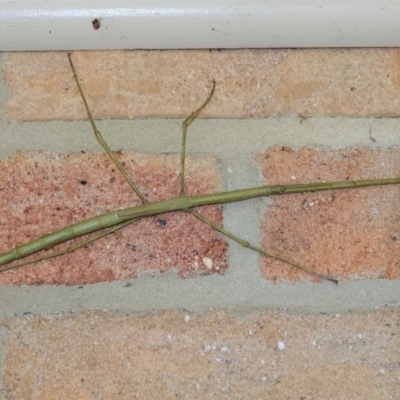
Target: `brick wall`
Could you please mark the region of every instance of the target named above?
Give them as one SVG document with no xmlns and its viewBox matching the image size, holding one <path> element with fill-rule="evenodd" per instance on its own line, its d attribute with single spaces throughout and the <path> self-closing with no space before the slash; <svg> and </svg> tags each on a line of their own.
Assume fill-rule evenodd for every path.
<svg viewBox="0 0 400 400">
<path fill-rule="evenodd" d="M 192 398 L 264 398 L 336 398 L 397 398 L 400 357 L 397 340 L 400 265 L 399 186 L 391 186 L 275 197 L 200 209 L 206 216 L 242 238 L 322 274 L 330 274 L 340 283 L 324 282 L 279 261 L 261 258 L 250 250 L 228 241 L 187 213 L 169 213 L 143 220 L 70 254 L 0 274 L 2 338 L 1 367 L 4 398 Z M 214 98 L 188 132 L 187 194 L 193 195 L 270 184 L 283 184 L 379 178 L 400 176 L 399 151 L 399 53 L 397 49 L 341 50 L 288 50 L 77 52 L 72 55 L 80 79 L 102 134 L 150 202 L 179 195 L 179 157 L 182 120 L 205 101 L 214 79 L 217 84 Z M 0 55 L 3 69 L 0 102 L 3 112 L 1 138 L 0 253 L 52 230 L 112 210 L 141 203 L 96 143 L 70 70 L 66 53 L 12 53 Z"/>
</svg>

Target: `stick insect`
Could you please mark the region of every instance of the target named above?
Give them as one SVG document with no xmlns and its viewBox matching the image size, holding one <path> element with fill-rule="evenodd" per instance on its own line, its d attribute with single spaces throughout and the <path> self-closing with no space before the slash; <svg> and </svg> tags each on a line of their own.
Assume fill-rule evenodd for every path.
<svg viewBox="0 0 400 400">
<path fill-rule="evenodd" d="M 270 257 L 281 261 L 307 273 L 317 278 L 338 283 L 336 278 L 327 274 L 322 274 L 277 254 L 272 253 L 253 245 L 214 223 L 195 210 L 195 207 L 213 204 L 221 204 L 242 201 L 258 197 L 349 188 L 396 184 L 400 183 L 400 178 L 379 179 L 286 185 L 265 186 L 206 195 L 188 196 L 185 191 L 185 176 L 186 142 L 188 129 L 212 99 L 216 85 L 214 81 L 210 93 L 205 102 L 185 119 L 182 125 L 182 131 L 180 173 L 180 196 L 169 200 L 154 202 L 149 202 L 127 173 L 98 130 L 78 78 L 77 73 L 70 54 L 68 54 L 69 63 L 95 137 L 141 201 L 141 205 L 113 211 L 76 223 L 65 228 L 42 236 L 32 241 L 14 248 L 10 251 L 0 255 L 0 272 L 71 252 L 92 242 L 116 231 L 143 218 L 173 211 L 180 211 L 189 213 L 223 235 L 245 247 L 255 251 L 266 257 Z M 50 252 L 34 258 L 28 258 L 41 250 L 49 250 L 56 245 L 89 234 L 94 235 L 80 242 L 61 250 Z"/>
</svg>

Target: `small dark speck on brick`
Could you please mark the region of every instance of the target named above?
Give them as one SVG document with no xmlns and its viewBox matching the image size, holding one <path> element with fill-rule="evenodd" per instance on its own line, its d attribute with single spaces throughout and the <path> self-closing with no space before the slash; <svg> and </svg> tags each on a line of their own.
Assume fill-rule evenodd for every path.
<svg viewBox="0 0 400 400">
<path fill-rule="evenodd" d="M 82 179 L 83 180 L 79 180 L 79 183 L 82 185 L 86 185 L 88 182 L 87 181 Z"/>
<path fill-rule="evenodd" d="M 162 219 L 157 219 L 157 223 L 161 226 L 165 226 L 167 225 L 167 221 Z"/>
<path fill-rule="evenodd" d="M 137 249 L 137 246 L 135 245 L 130 244 L 126 244 L 126 248 L 127 247 L 133 251 L 134 253 Z"/>
</svg>

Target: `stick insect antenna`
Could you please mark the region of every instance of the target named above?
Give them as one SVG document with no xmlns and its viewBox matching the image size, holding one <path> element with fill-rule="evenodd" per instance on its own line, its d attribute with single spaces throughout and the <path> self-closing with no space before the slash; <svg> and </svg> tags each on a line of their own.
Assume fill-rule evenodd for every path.
<svg viewBox="0 0 400 400">
<path fill-rule="evenodd" d="M 212 99 L 216 86 L 216 82 L 212 80 L 213 86 L 209 95 L 205 102 L 195 111 L 190 114 L 182 123 L 182 132 L 181 155 L 181 163 L 180 184 L 180 197 L 185 196 L 185 169 L 186 147 L 186 140 L 188 127 L 190 126 Z"/>
</svg>

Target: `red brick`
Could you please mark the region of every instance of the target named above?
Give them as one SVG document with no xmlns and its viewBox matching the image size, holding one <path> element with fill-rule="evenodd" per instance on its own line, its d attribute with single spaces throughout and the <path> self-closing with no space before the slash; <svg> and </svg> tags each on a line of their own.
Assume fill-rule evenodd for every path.
<svg viewBox="0 0 400 400">
<path fill-rule="evenodd" d="M 267 117 L 271 115 L 298 114 L 305 117 L 311 115 L 398 116 L 400 112 L 400 51 L 396 49 L 266 49 L 262 50 L 186 51 L 112 51 L 74 52 L 73 58 L 93 112 L 96 118 L 128 118 L 158 116 L 185 117 L 204 101 L 211 87 L 211 81 L 216 79 L 217 89 L 213 102 L 203 111 L 203 116 L 214 117 Z M 4 75 L 13 95 L 4 112 L 12 119 L 25 120 L 84 119 L 86 115 L 71 73 L 66 52 L 9 53 L 4 65 Z"/>
<path fill-rule="evenodd" d="M 307 193 L 273 197 L 262 223 L 262 229 L 264 234 L 263 247 L 281 256 L 288 258 L 320 273 L 332 275 L 339 280 L 350 279 L 370 279 L 377 278 L 396 279 L 400 277 L 400 194 L 400 185 L 338 190 L 326 192 Z M 394 148 L 387 150 L 373 150 L 365 148 L 354 148 L 337 151 L 326 151 L 321 148 L 304 148 L 296 152 L 287 147 L 276 147 L 257 157 L 268 184 L 286 184 L 396 177 L 400 176 L 400 149 Z M 264 277 L 272 281 L 289 280 L 311 280 L 310 276 L 305 275 L 294 268 L 272 259 L 264 259 L 262 265 Z"/>
<path fill-rule="evenodd" d="M 400 373 L 399 362 L 399 311 L 395 308 L 384 308 L 374 312 L 346 314 L 338 316 L 269 311 L 240 320 L 231 314 L 220 311 L 207 312 L 204 316 L 174 311 L 148 313 L 143 315 L 119 315 L 101 312 L 84 312 L 77 314 L 45 316 L 29 316 L 10 320 L 5 323 L 6 343 L 3 372 L 3 393 L 6 400 L 29 399 L 35 400 L 66 399 L 174 399 L 178 398 L 197 399 L 297 399 L 303 398 L 380 399 L 398 398 L 400 394 L 398 379 Z"/>
<path fill-rule="evenodd" d="M 62 227 L 115 209 L 141 204 L 137 197 L 105 154 L 77 154 L 64 157 L 55 153 L 35 152 L 17 154 L 13 157 L 0 162 L 0 181 L 4 183 L 0 198 L 0 253 Z M 183 213 L 169 213 L 161 216 L 143 220 L 72 253 L 0 274 L 0 284 L 84 284 L 105 281 L 130 279 L 136 277 L 138 271 L 164 272 L 175 266 L 181 278 L 205 274 L 222 273 L 227 269 L 227 244 L 208 227 L 190 215 Z M 158 156 L 121 153 L 117 155 L 125 165 L 128 172 L 150 201 L 163 200 L 179 196 L 179 160 L 177 156 Z M 208 193 L 218 190 L 219 180 L 214 158 L 204 156 L 196 159 L 188 158 L 186 192 L 191 195 Z M 216 205 L 202 208 L 201 212 L 215 222 L 222 224 L 222 209 Z M 204 256 L 213 259 L 213 265 L 210 270 L 203 261 Z"/>
</svg>

